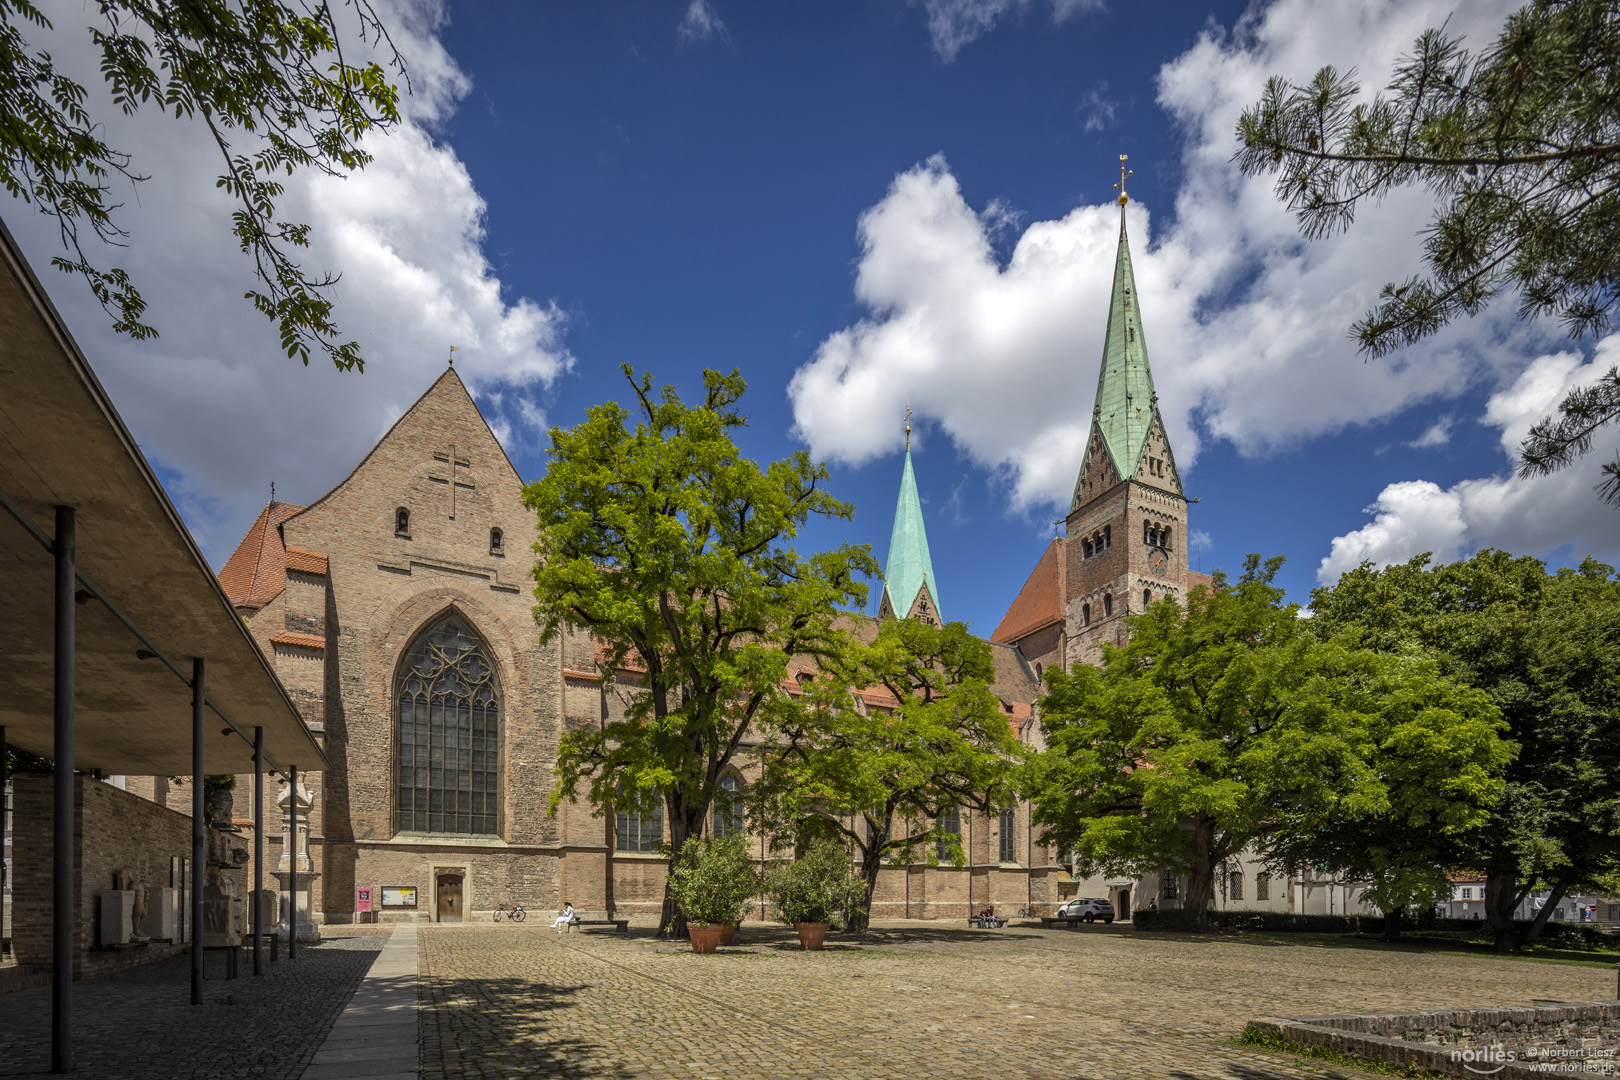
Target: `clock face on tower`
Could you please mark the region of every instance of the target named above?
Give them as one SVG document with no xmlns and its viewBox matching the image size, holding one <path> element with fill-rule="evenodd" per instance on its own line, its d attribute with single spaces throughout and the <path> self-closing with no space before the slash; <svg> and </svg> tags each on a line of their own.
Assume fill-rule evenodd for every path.
<svg viewBox="0 0 1620 1080">
<path fill-rule="evenodd" d="M 1168 564 L 1168 559 L 1166 553 L 1161 549 L 1156 549 L 1151 554 L 1149 560 L 1152 571 L 1156 574 L 1162 576 L 1167 572 Z"/>
</svg>

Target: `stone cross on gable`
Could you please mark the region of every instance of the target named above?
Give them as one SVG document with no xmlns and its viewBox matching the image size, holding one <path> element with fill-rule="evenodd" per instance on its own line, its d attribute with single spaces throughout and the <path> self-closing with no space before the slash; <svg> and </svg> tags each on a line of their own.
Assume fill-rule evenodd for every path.
<svg viewBox="0 0 1620 1080">
<path fill-rule="evenodd" d="M 435 482 L 447 484 L 449 492 L 449 518 L 453 520 L 456 515 L 456 491 L 458 487 L 472 490 L 476 488 L 469 476 L 457 474 L 457 468 L 470 470 L 470 461 L 463 456 L 457 454 L 455 445 L 451 443 L 446 452 L 434 451 L 433 456 L 435 461 L 445 463 L 447 470 L 445 475 L 429 474 L 429 479 Z"/>
</svg>

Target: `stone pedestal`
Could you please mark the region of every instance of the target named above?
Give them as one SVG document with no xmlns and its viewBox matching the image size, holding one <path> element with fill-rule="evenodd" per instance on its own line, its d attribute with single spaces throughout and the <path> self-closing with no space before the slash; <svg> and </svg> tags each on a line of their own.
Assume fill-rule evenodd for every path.
<svg viewBox="0 0 1620 1080">
<path fill-rule="evenodd" d="M 146 916 L 139 930 L 146 937 L 155 941 L 174 941 L 177 936 L 176 917 L 177 913 L 176 890 L 170 887 L 148 886 L 146 890 Z"/>
<path fill-rule="evenodd" d="M 99 894 L 100 926 L 98 945 L 108 947 L 129 944 L 135 931 L 133 916 L 135 896 L 134 891 L 110 890 Z"/>
<path fill-rule="evenodd" d="M 295 791 L 290 787 L 284 787 L 276 802 L 282 813 L 283 851 L 275 874 L 278 884 L 279 916 L 276 926 L 276 935 L 284 942 L 295 932 L 300 943 L 314 943 L 320 940 L 319 928 L 311 919 L 311 883 L 320 876 L 314 869 L 308 853 L 308 817 L 312 802 L 312 795 L 300 783 Z M 289 893 L 294 866 L 297 870 L 297 896 L 290 898 Z M 297 812 L 297 830 L 292 829 L 292 811 L 295 804 Z"/>
</svg>

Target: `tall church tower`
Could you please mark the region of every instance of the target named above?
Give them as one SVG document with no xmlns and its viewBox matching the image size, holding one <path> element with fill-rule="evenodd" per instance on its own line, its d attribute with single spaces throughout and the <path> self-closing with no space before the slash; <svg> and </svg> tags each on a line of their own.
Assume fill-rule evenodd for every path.
<svg viewBox="0 0 1620 1080">
<path fill-rule="evenodd" d="M 1188 586 L 1186 500 L 1158 407 L 1129 252 L 1125 220 L 1124 166 L 1120 186 L 1121 224 L 1103 356 L 1086 455 L 1073 494 L 1066 524 L 1064 611 L 1067 634 L 1066 664 L 1100 661 L 1102 644 L 1123 644 L 1127 638 L 1122 617 L 1166 596 L 1185 602 Z"/>
<path fill-rule="evenodd" d="M 884 584 L 879 610 L 879 618 L 906 617 L 933 624 L 940 623 L 937 589 L 910 453 L 910 409 L 908 404 L 906 420 L 906 449 L 899 496 L 884 575 Z"/>
</svg>

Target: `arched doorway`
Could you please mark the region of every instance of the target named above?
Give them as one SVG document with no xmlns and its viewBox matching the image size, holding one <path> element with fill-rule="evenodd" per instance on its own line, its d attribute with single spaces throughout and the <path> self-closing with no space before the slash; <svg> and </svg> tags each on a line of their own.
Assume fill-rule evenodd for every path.
<svg viewBox="0 0 1620 1080">
<path fill-rule="evenodd" d="M 1117 920 L 1123 921 L 1130 920 L 1132 916 L 1131 905 L 1131 889 L 1122 887 L 1118 892 L 1114 903 Z"/>
</svg>

